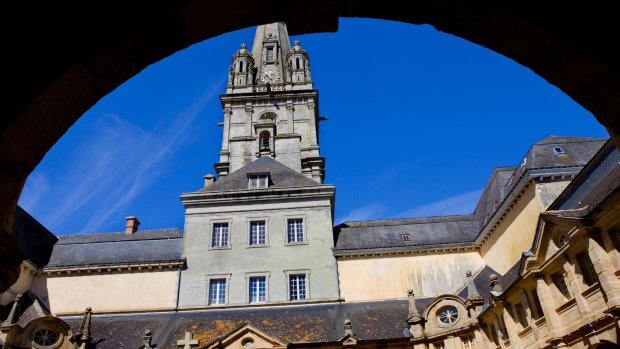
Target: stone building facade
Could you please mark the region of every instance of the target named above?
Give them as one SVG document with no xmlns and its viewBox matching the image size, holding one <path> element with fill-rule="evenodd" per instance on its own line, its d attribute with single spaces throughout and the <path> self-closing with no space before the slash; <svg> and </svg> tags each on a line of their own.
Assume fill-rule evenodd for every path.
<svg viewBox="0 0 620 349">
<path fill-rule="evenodd" d="M 226 92 L 221 98 L 224 115 L 222 144 L 214 175 L 206 175 L 204 187 L 180 197 L 185 209 L 184 229 L 140 230 L 137 217 L 127 217 L 125 232 L 56 237 L 22 210 L 18 210 L 14 232 L 27 256 L 19 281 L 0 297 L 0 348 L 312 348 L 409 349 L 574 348 L 616 348 L 619 338 L 620 268 L 620 153 L 612 142 L 599 139 L 551 136 L 532 145 L 518 166 L 495 168 L 474 212 L 469 215 L 346 222 L 333 227 L 335 187 L 325 183 L 325 159 L 320 155 L 318 93 L 313 87 L 308 54 L 296 40 L 292 46 L 284 22 L 258 26 L 251 52 L 244 44 L 232 58 Z"/>
</svg>

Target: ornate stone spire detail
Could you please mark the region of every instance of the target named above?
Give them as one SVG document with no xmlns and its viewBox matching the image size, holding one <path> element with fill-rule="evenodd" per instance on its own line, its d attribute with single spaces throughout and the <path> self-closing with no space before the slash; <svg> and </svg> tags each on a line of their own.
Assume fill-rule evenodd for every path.
<svg viewBox="0 0 620 349">
<path fill-rule="evenodd" d="M 19 318 L 19 309 L 22 298 L 22 294 L 17 294 L 15 297 L 12 308 L 11 309 L 8 316 L 5 320 L 0 326 L 1 327 L 6 327 L 11 326 L 11 325 L 16 323 Z"/>
<path fill-rule="evenodd" d="M 177 340 L 177 346 L 178 348 L 189 349 L 193 349 L 191 348 L 196 347 L 199 345 L 199 341 L 196 339 L 191 338 L 193 337 L 191 332 L 186 331 L 184 335 L 184 339 L 180 340 Z"/>
<path fill-rule="evenodd" d="M 350 319 L 346 319 L 344 322 L 344 336 L 339 339 L 339 342 L 342 342 L 343 346 L 346 347 L 351 347 L 356 345 L 359 339 L 353 332 L 353 328 L 352 323 Z"/>
<path fill-rule="evenodd" d="M 92 307 L 86 307 L 84 315 L 82 321 L 79 328 L 77 332 L 69 338 L 69 341 L 73 343 L 80 349 L 87 349 L 94 348 L 94 341 L 91 335 L 91 329 Z"/>
<path fill-rule="evenodd" d="M 497 275 L 495 274 L 491 274 L 489 277 L 490 281 L 490 285 L 492 289 L 492 292 L 495 293 L 500 294 L 503 290 L 501 283 Z"/>
<path fill-rule="evenodd" d="M 423 316 L 420 313 L 417 307 L 417 306 L 414 293 L 412 289 L 408 289 L 408 300 L 409 310 L 406 322 L 409 326 L 416 324 L 422 323 L 424 320 Z"/>
<path fill-rule="evenodd" d="M 472 301 L 481 301 L 482 297 L 479 293 L 476 287 L 474 282 L 474 278 L 471 270 L 466 270 L 467 288 L 468 295 L 467 296 L 467 300 Z"/>
<path fill-rule="evenodd" d="M 150 330 L 146 330 L 142 338 L 143 338 L 143 344 L 137 349 L 153 349 L 156 347 L 152 345 L 152 337 L 151 332 Z"/>
</svg>

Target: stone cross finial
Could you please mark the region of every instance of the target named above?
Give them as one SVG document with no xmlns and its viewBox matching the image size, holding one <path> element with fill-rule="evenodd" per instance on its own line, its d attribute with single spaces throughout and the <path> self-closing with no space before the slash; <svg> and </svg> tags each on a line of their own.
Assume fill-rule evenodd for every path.
<svg viewBox="0 0 620 349">
<path fill-rule="evenodd" d="M 246 43 L 242 43 L 241 46 L 242 49 L 246 49 L 247 47 Z"/>
<path fill-rule="evenodd" d="M 183 340 L 178 340 L 176 345 L 180 348 L 187 349 L 191 349 L 192 347 L 196 347 L 199 345 L 199 341 L 196 339 L 192 339 L 192 333 L 187 331 L 186 330 Z"/>
<path fill-rule="evenodd" d="M 294 40 L 294 46 L 299 46 L 299 40 Z"/>
</svg>

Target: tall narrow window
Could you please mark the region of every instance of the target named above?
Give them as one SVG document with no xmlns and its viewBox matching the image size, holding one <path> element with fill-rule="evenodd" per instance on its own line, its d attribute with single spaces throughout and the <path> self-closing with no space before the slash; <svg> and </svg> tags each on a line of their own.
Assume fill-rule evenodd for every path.
<svg viewBox="0 0 620 349">
<path fill-rule="evenodd" d="M 307 298 L 306 285 L 306 275 L 304 274 L 289 275 L 289 298 L 291 301 L 298 300 L 303 300 Z"/>
<path fill-rule="evenodd" d="M 493 343 L 497 346 L 499 346 L 499 340 L 496 327 L 494 326 L 496 325 L 491 325 L 490 328 L 491 336 Z"/>
<path fill-rule="evenodd" d="M 257 189 L 268 188 L 269 182 L 269 178 L 268 174 L 250 174 L 252 175 L 248 175 L 248 188 L 251 189 Z"/>
<path fill-rule="evenodd" d="M 267 47 L 266 50 L 266 61 L 273 61 L 275 60 L 274 53 L 274 48 L 272 47 Z"/>
<path fill-rule="evenodd" d="M 526 328 L 528 325 L 527 319 L 524 312 L 523 305 L 520 303 L 516 304 L 515 303 L 514 307 L 516 314 L 518 320 L 522 327 L 522 328 Z"/>
<path fill-rule="evenodd" d="M 266 302 L 266 277 L 249 277 L 249 302 L 253 303 Z"/>
<path fill-rule="evenodd" d="M 288 238 L 288 243 L 300 242 L 304 242 L 304 232 L 303 219 L 289 219 L 287 224 Z"/>
<path fill-rule="evenodd" d="M 576 255 L 576 260 L 580 270 L 582 274 L 584 283 L 588 286 L 590 286 L 597 282 L 598 282 L 597 274 L 591 261 L 588 255 L 584 253 Z"/>
<path fill-rule="evenodd" d="M 239 64 L 239 72 L 242 73 L 243 73 L 244 66 L 244 62 L 242 61 L 240 61 Z"/>
<path fill-rule="evenodd" d="M 228 223 L 213 223 L 212 242 L 212 247 L 222 247 L 228 245 Z"/>
<path fill-rule="evenodd" d="M 296 69 L 299 70 L 300 70 L 300 62 L 299 58 L 296 58 Z"/>
<path fill-rule="evenodd" d="M 259 150 L 262 151 L 270 151 L 271 149 L 271 136 L 269 132 L 267 131 L 262 131 L 259 135 Z"/>
<path fill-rule="evenodd" d="M 209 305 L 220 305 L 225 304 L 226 298 L 226 279 L 212 279 L 209 283 Z"/>
<path fill-rule="evenodd" d="M 571 297 L 569 290 L 567 286 L 564 278 L 563 275 L 559 274 L 553 274 L 551 277 L 552 281 L 558 290 L 565 298 L 570 299 Z"/>
<path fill-rule="evenodd" d="M 266 243 L 265 235 L 265 221 L 254 221 L 250 223 L 249 242 L 250 245 L 262 245 Z"/>
</svg>

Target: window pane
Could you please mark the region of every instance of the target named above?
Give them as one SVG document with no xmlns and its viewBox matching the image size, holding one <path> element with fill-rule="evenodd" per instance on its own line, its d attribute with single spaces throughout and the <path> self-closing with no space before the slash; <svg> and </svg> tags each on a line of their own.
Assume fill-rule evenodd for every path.
<svg viewBox="0 0 620 349">
<path fill-rule="evenodd" d="M 226 284 L 226 279 L 216 279 L 214 280 L 210 280 L 209 291 L 209 305 L 216 304 L 225 304 Z"/>
<path fill-rule="evenodd" d="M 228 223 L 217 223 L 213 225 L 212 240 L 212 247 L 216 247 L 227 246 L 228 244 Z"/>
<path fill-rule="evenodd" d="M 301 300 L 306 299 L 306 274 L 299 274 L 297 275 L 290 275 L 289 282 L 290 296 L 290 300 Z"/>
<path fill-rule="evenodd" d="M 266 243 L 265 232 L 265 222 L 263 221 L 256 221 L 250 223 L 250 234 L 249 241 L 250 245 L 257 245 L 264 244 Z"/>
<path fill-rule="evenodd" d="M 249 281 L 249 302 L 252 303 L 262 302 L 266 301 L 266 277 L 251 277 Z"/>
<path fill-rule="evenodd" d="M 301 219 L 289 219 L 288 222 L 288 242 L 302 242 L 304 241 L 303 230 L 303 220 Z"/>
</svg>

